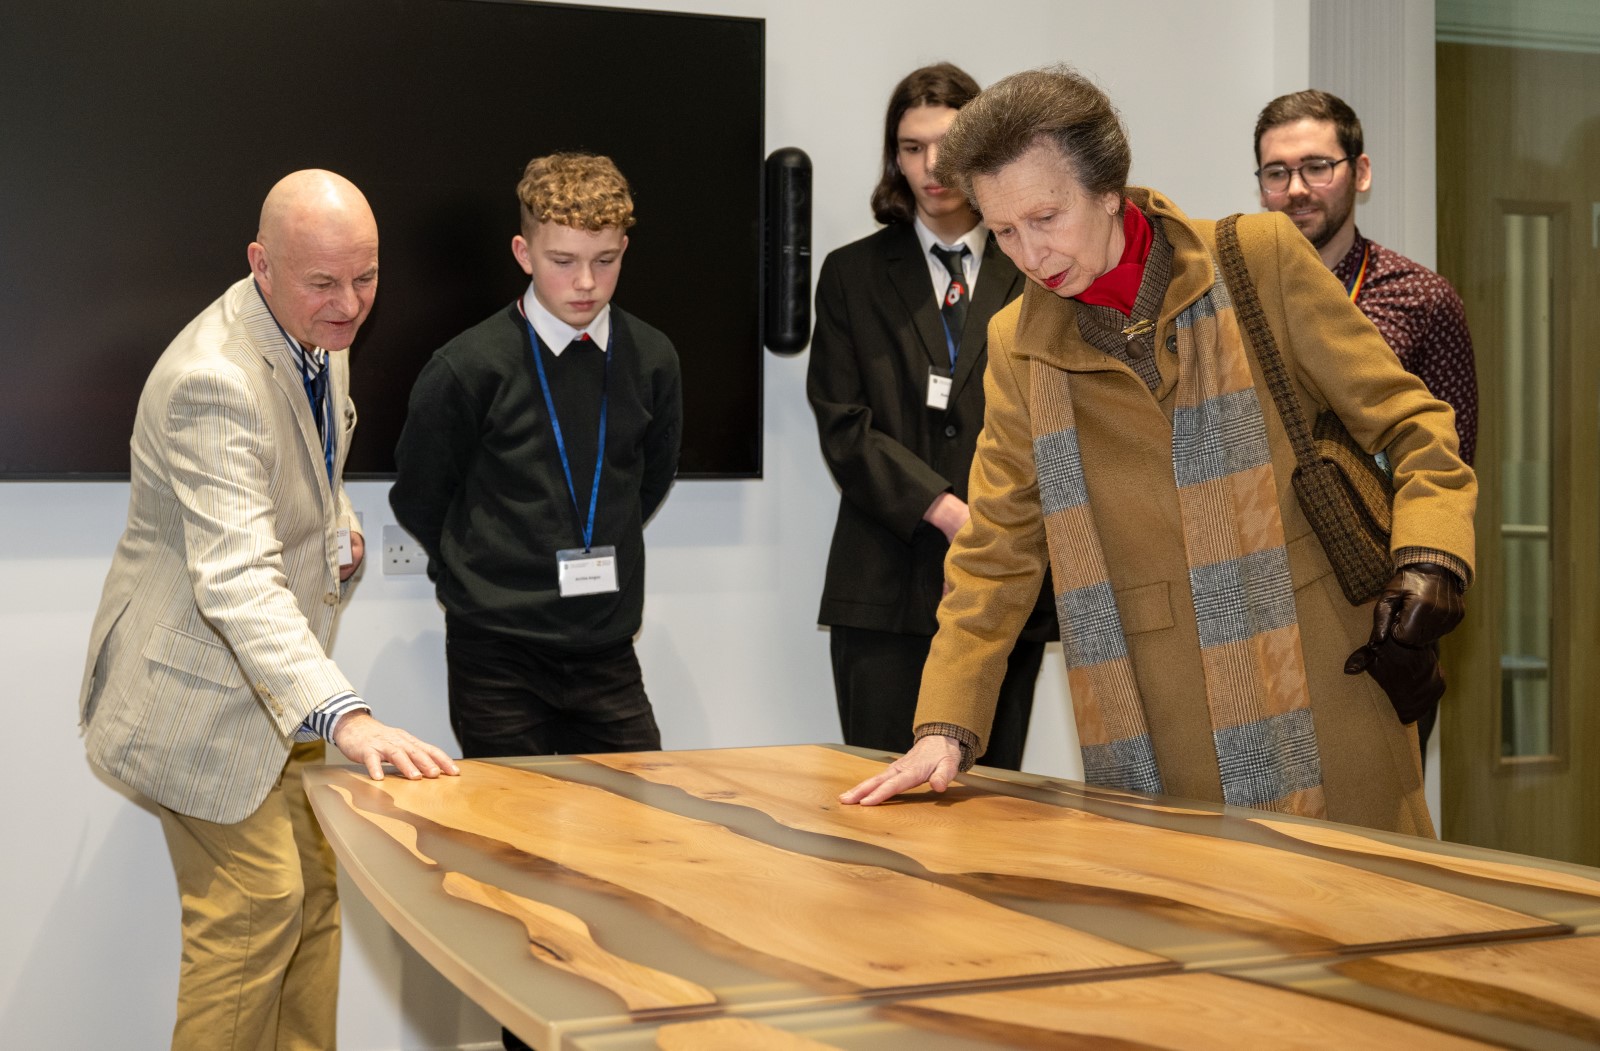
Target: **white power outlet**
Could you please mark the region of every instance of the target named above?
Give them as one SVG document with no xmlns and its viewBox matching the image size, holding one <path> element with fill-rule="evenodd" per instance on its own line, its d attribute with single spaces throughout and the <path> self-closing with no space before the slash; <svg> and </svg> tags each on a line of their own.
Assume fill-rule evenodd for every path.
<svg viewBox="0 0 1600 1051">
<path fill-rule="evenodd" d="M 383 550 L 383 571 L 385 575 L 409 575 L 426 574 L 428 559 L 420 544 L 399 525 L 385 525 L 382 530 Z"/>
</svg>

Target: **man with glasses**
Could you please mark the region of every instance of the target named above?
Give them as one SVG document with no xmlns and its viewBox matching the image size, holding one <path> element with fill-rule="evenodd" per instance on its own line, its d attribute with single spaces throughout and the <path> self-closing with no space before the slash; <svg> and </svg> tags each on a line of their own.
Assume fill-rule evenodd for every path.
<svg viewBox="0 0 1600 1051">
<path fill-rule="evenodd" d="M 1346 102 L 1325 91 L 1307 90 L 1277 97 L 1262 110 L 1255 125 L 1256 174 L 1264 208 L 1286 213 L 1317 250 L 1325 264 L 1339 277 L 1358 308 L 1373 322 L 1405 368 L 1423 381 L 1431 393 L 1454 408 L 1462 460 L 1471 465 L 1474 456 L 1477 419 L 1477 391 L 1473 350 L 1461 299 L 1449 282 L 1433 271 L 1362 236 L 1355 224 L 1355 195 L 1369 190 L 1372 182 L 1371 160 L 1365 152 L 1360 119 Z M 1438 712 L 1435 706 L 1417 721 L 1419 743 L 1424 753 Z"/>
</svg>

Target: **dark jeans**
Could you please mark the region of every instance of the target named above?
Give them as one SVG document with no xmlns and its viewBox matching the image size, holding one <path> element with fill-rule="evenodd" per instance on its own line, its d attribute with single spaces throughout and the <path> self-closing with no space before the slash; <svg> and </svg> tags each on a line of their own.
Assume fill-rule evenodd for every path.
<svg viewBox="0 0 1600 1051">
<path fill-rule="evenodd" d="M 830 643 L 837 703 L 846 744 L 904 753 L 913 745 L 914 717 L 922 672 L 931 646 L 931 637 L 909 635 L 836 625 L 830 629 Z M 1030 720 L 1036 679 L 1042 662 L 1044 642 L 1018 641 L 1011 654 L 999 695 L 987 751 L 977 760 L 987 766 L 1019 770 Z"/>
<path fill-rule="evenodd" d="M 514 638 L 475 633 L 449 621 L 446 631 L 450 721 L 465 758 L 659 750 L 661 737 L 642 680 L 641 669 L 631 640 L 597 652 L 566 652 L 535 646 Z M 530 1046 L 503 1028 L 502 1042 L 507 1051 L 525 1051 Z"/>
<path fill-rule="evenodd" d="M 631 639 L 601 651 L 573 652 L 552 650 L 509 637 L 470 633 L 453 624 L 446 629 L 449 705 L 452 728 L 466 758 L 658 750 L 660 737 Z"/>
</svg>

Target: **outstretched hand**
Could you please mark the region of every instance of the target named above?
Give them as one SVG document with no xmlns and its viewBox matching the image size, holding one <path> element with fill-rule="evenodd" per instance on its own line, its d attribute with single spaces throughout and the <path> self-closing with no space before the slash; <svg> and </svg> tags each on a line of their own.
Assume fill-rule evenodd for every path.
<svg viewBox="0 0 1600 1051">
<path fill-rule="evenodd" d="M 391 764 L 406 779 L 437 778 L 442 774 L 457 775 L 460 769 L 447 754 L 435 746 L 421 741 L 406 731 L 384 724 L 364 710 L 347 714 L 340 718 L 333 732 L 332 742 L 350 761 L 363 765 L 373 780 L 383 780 L 383 763 Z"/>
<path fill-rule="evenodd" d="M 917 740 L 911 750 L 896 760 L 883 772 L 867 779 L 840 795 L 840 802 L 847 804 L 876 805 L 898 794 L 926 783 L 936 792 L 944 792 L 959 771 L 961 760 L 960 744 L 953 738 L 935 734 L 930 734 Z"/>
</svg>

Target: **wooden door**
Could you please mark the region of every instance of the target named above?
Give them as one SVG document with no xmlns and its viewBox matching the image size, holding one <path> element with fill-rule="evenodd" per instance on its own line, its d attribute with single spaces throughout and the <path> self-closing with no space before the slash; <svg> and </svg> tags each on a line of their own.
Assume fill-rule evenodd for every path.
<svg viewBox="0 0 1600 1051">
<path fill-rule="evenodd" d="M 1444 838 L 1535 855 L 1600 865 L 1600 456 L 1600 55 L 1442 42 L 1437 50 L 1439 271 L 1455 283 L 1465 301 L 1476 352 L 1480 391 L 1478 559 L 1468 618 L 1447 642 L 1445 657 L 1450 686 L 1441 715 L 1441 786 Z"/>
</svg>

